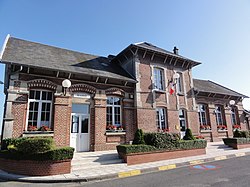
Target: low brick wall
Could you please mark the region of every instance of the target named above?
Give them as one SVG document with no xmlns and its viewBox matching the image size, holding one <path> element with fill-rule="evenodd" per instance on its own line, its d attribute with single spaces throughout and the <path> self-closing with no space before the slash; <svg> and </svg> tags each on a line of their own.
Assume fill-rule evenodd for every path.
<svg viewBox="0 0 250 187">
<path fill-rule="evenodd" d="M 250 144 L 235 144 L 233 143 L 229 145 L 231 147 L 235 149 L 239 149 L 250 148 Z"/>
<path fill-rule="evenodd" d="M 62 174 L 70 173 L 71 171 L 71 160 L 57 161 L 42 161 L 22 160 L 13 160 L 0 158 L 0 169 L 5 171 L 7 172 L 24 175 L 33 176 L 44 176 Z"/>
<path fill-rule="evenodd" d="M 191 149 L 189 150 L 185 150 L 167 151 L 162 152 L 144 153 L 140 153 L 125 155 L 121 155 L 123 156 L 123 160 L 128 164 L 126 165 L 131 165 L 144 163 L 158 161 L 172 159 L 184 157 L 201 155 L 204 154 L 206 154 L 206 149 Z"/>
</svg>

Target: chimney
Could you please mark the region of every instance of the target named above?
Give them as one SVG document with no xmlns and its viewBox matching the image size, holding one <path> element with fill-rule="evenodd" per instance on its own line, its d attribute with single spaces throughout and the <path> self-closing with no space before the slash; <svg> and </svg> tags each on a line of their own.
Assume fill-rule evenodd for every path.
<svg viewBox="0 0 250 187">
<path fill-rule="evenodd" d="M 179 54 L 178 51 L 179 50 L 175 45 L 173 50 L 174 54 L 178 55 Z"/>
</svg>

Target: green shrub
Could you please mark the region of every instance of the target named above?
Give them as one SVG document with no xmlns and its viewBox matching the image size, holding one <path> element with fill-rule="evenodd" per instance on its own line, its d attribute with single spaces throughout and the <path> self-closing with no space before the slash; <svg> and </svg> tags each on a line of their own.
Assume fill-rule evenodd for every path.
<svg viewBox="0 0 250 187">
<path fill-rule="evenodd" d="M 142 130 L 143 129 L 137 129 L 137 130 L 135 134 L 134 141 L 133 139 L 133 144 L 139 145 L 137 144 L 145 144 L 144 138 L 144 134 Z"/>
<path fill-rule="evenodd" d="M 193 149 L 197 149 L 206 148 L 207 144 L 207 141 L 202 139 L 197 139 L 195 140 L 181 140 L 177 143 L 177 145 L 178 143 L 177 148 L 182 150 Z"/>
<path fill-rule="evenodd" d="M 53 140 L 52 138 L 28 138 L 22 141 L 16 146 L 18 151 L 26 154 L 27 152 L 28 154 L 35 153 L 39 153 L 51 150 L 54 147 Z"/>
<path fill-rule="evenodd" d="M 175 135 L 177 134 L 165 133 L 146 133 L 144 136 L 145 142 L 148 146 L 149 145 L 156 147 L 158 149 L 169 149 L 169 150 L 177 148 L 176 147 L 176 143 L 179 139 L 179 136 Z"/>
<path fill-rule="evenodd" d="M 74 152 L 74 148 L 70 147 L 63 147 L 59 148 L 56 148 L 45 152 L 39 153 L 27 154 L 23 154 L 22 152 L 10 150 L 4 150 L 0 151 L 0 156 L 1 158 L 17 160 L 27 160 L 46 161 L 57 161 L 61 160 L 72 159 L 73 157 Z"/>
<path fill-rule="evenodd" d="M 195 140 L 195 138 L 192 134 L 192 133 L 191 129 L 187 128 L 185 133 L 185 137 L 184 135 L 183 140 Z"/>
<path fill-rule="evenodd" d="M 148 145 L 138 144 L 140 145 L 119 145 L 115 148 L 117 148 L 117 152 L 119 153 L 128 154 L 134 153 L 149 152 L 155 151 L 158 149 L 152 146 Z"/>
<path fill-rule="evenodd" d="M 3 139 L 1 146 L 1 150 L 7 150 L 9 145 L 14 145 L 16 147 L 23 141 L 24 141 L 29 138 L 25 137 L 21 137 L 23 138 L 9 138 Z"/>
<path fill-rule="evenodd" d="M 243 131 L 236 129 L 233 134 L 233 137 L 236 138 L 250 138 L 249 131 Z"/>
<path fill-rule="evenodd" d="M 238 138 L 223 138 L 223 141 L 225 145 L 229 145 L 230 146 L 232 144 L 249 144 L 250 142 L 250 138 L 240 138 L 236 137 Z"/>
</svg>

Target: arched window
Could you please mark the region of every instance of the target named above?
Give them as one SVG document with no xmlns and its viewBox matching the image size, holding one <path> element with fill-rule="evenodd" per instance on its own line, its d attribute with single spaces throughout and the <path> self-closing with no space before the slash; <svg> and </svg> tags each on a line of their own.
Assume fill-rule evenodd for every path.
<svg viewBox="0 0 250 187">
<path fill-rule="evenodd" d="M 27 130 L 29 131 L 33 131 L 38 130 L 43 126 L 46 128 L 51 128 L 51 120 L 52 108 L 53 94 L 51 91 L 39 90 L 30 90 L 28 102 L 28 125 Z"/>
<path fill-rule="evenodd" d="M 110 126 L 110 128 L 118 128 L 122 128 L 122 120 L 121 103 L 121 98 L 117 97 L 109 96 L 107 99 L 106 119 L 107 128 L 109 128 L 108 126 Z M 110 130 L 112 129 L 108 129 Z"/>
<path fill-rule="evenodd" d="M 217 127 L 218 130 L 227 130 L 227 128 L 226 124 L 224 120 L 225 119 L 224 114 L 224 110 L 222 106 L 220 105 L 216 105 L 215 108 L 215 112 Z"/>
<path fill-rule="evenodd" d="M 203 130 L 211 130 L 211 125 L 209 124 L 208 113 L 208 106 L 205 104 L 198 104 L 198 111 L 199 119 L 200 129 Z"/>
<path fill-rule="evenodd" d="M 233 127 L 233 131 L 235 129 L 241 129 L 240 123 L 239 122 L 237 114 L 238 115 L 237 107 L 233 106 L 232 105 L 230 110 L 231 112 L 231 122 Z"/>
</svg>

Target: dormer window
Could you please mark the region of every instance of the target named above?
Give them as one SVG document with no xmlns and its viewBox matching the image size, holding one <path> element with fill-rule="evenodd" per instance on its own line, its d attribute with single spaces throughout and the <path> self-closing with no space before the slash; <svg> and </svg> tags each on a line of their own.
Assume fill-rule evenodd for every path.
<svg viewBox="0 0 250 187">
<path fill-rule="evenodd" d="M 164 70 L 159 68 L 154 68 L 154 89 L 159 90 L 165 91 L 163 90 L 165 90 L 164 83 Z"/>
</svg>

